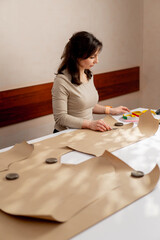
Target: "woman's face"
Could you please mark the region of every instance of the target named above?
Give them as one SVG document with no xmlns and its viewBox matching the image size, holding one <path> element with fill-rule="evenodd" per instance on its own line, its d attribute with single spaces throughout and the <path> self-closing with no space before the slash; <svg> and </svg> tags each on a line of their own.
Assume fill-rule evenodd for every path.
<svg viewBox="0 0 160 240">
<path fill-rule="evenodd" d="M 88 58 L 86 59 L 79 59 L 78 61 L 80 68 L 81 69 L 85 69 L 83 70 L 88 69 L 89 69 L 95 65 L 97 63 L 98 63 L 99 48 L 95 53 Z"/>
</svg>

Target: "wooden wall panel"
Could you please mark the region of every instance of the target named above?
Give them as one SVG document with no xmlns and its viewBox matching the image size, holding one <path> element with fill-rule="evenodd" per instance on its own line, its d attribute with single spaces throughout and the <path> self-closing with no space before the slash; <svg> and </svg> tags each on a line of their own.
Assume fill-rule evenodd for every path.
<svg viewBox="0 0 160 240">
<path fill-rule="evenodd" d="M 39 117 L 53 113 L 52 112 L 52 105 L 51 90 L 53 83 L 48 83 L 32 86 L 17 89 L 2 91 L 0 93 L 0 127 L 1 127 L 21 122 Z M 132 68 L 110 72 L 100 74 L 96 74 L 94 77 L 95 81 L 95 85 L 98 91 L 100 100 L 103 100 L 140 90 L 139 89 L 139 67 Z"/>
<path fill-rule="evenodd" d="M 0 92 L 0 127 L 5 126 L 12 124 L 17 123 L 28 120 L 47 115 L 52 113 L 51 90 L 53 83 L 46 83 L 48 84 L 44 84 L 33 86 L 27 87 L 11 90 Z"/>
<path fill-rule="evenodd" d="M 139 67 L 136 67 L 132 68 L 121 70 L 104 73 L 96 75 L 95 75 L 94 79 L 95 85 L 98 91 L 100 100 L 103 100 L 119 96 L 133 92 L 138 91 L 139 89 Z"/>
</svg>

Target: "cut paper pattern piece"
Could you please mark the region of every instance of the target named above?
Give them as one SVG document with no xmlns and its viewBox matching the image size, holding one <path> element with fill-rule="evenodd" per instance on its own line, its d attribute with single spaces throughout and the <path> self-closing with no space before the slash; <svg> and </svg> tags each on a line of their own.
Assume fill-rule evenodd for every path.
<svg viewBox="0 0 160 240">
<path fill-rule="evenodd" d="M 34 144 L 34 150 L 30 156 L 28 157 L 27 161 L 23 161 L 13 162 L 13 158 L 12 160 L 12 165 L 10 165 L 9 170 L 13 172 L 24 169 L 28 170 L 37 166 L 45 162 L 46 158 L 56 158 L 60 164 L 60 157 L 64 154 L 72 151 L 72 149 L 82 152 L 97 156 L 101 156 L 105 150 L 112 151 L 122 148 L 128 145 L 132 144 L 145 138 L 155 134 L 159 126 L 158 121 L 153 118 L 151 113 L 149 111 L 143 114 L 144 119 L 140 117 L 140 121 L 138 127 L 133 128 L 133 123 L 127 124 L 116 128 L 116 130 L 103 132 L 93 131 L 85 129 L 76 130 L 71 132 L 61 134 L 55 137 L 51 138 L 38 142 Z M 112 126 L 117 122 L 114 118 L 108 115 L 103 119 Z M 8 159 L 12 158 L 12 153 L 11 155 L 9 151 L 5 153 Z M 0 174 L 0 181 L 4 176 Z M 5 163 L 5 159 L 0 159 L 4 161 Z"/>
<path fill-rule="evenodd" d="M 108 192 L 107 187 L 103 194 L 89 204 L 87 202 L 85 208 L 84 206 L 72 215 L 68 220 L 63 223 L 35 220 L 28 218 L 14 217 L 0 212 L 0 220 L 1 236 L 5 236 L 5 240 L 10 240 L 10 236 L 16 236 L 16 240 L 32 240 L 30 239 L 51 240 L 56 239 L 65 240 L 69 239 L 75 235 L 95 224 L 100 221 L 144 196 L 153 190 L 157 183 L 159 178 L 159 169 L 158 165 L 148 174 L 141 178 L 134 178 L 130 176 L 131 172 L 133 169 L 109 152 L 106 151 L 101 157 L 91 159 L 84 163 L 80 164 L 80 169 L 79 170 L 83 172 L 81 167 L 83 166 L 84 172 L 86 168 L 96 176 L 104 176 L 107 169 L 108 176 L 113 175 L 118 181 L 118 187 L 110 188 Z M 47 176 L 47 168 L 43 179 L 47 185 L 40 186 L 39 184 L 35 185 L 34 193 L 30 198 L 36 197 L 40 199 L 40 194 L 39 190 L 43 192 L 48 185 L 47 178 L 45 181 L 45 176 Z M 22 190 L 25 192 L 29 191 L 32 180 L 27 179 L 28 183 L 28 189 L 25 182 L 24 188 L 20 189 L 17 188 L 17 192 L 13 195 L 20 194 Z M 16 205 L 13 201 L 14 211 L 19 208 L 19 203 Z M 61 180 L 55 183 L 58 187 L 61 185 Z M 51 196 L 46 195 L 45 201 L 47 201 Z M 93 169 L 89 169 L 89 168 L 93 161 Z M 72 178 L 72 182 L 74 185 L 76 173 L 74 178 Z M 39 208 L 43 207 L 38 200 Z M 13 226 L 8 232 L 8 226 Z M 63 211 L 61 211 L 60 216 L 63 217 Z M 70 169 L 75 168 L 75 164 L 74 167 L 70 165 Z M 74 206 L 75 202 L 69 202 Z M 8 193 L 12 190 L 10 186 Z M 5 204 L 1 202 L 0 207 Z M 28 211 L 23 208 L 24 213 Z M 7 196 L 12 198 L 12 194 Z M 33 208 L 33 215 L 35 218 L 34 210 Z M 59 195 L 63 194 L 60 190 Z M 71 207 L 68 211 L 72 211 Z M 28 207 L 26 204 L 24 208 Z M 68 214 L 66 211 L 64 215 Z M 42 177 L 41 173 L 39 177 Z M 23 199 L 21 203 L 23 204 Z M 96 193 L 96 186 L 95 191 Z"/>
<path fill-rule="evenodd" d="M 59 161 L 60 157 L 64 154 L 72 151 L 70 148 L 66 147 L 66 144 L 69 140 L 68 136 L 65 133 L 52 138 L 51 138 L 38 142 L 34 143 L 34 152 L 32 149 L 32 154 L 28 155 L 27 161 L 22 161 L 17 162 L 17 159 L 22 160 L 24 159 L 23 154 L 24 156 L 26 152 L 25 148 L 24 150 L 24 144 L 26 144 L 25 146 L 31 146 L 26 143 L 24 143 L 18 144 L 17 148 L 17 144 L 13 147 L 13 151 L 12 149 L 3 153 L 0 153 L 0 161 L 4 164 L 7 158 L 12 164 L 9 167 L 9 171 L 13 171 L 28 170 L 35 167 L 41 165 L 39 164 L 45 163 L 46 159 L 51 158 L 55 158 Z M 4 166 L 6 166 L 5 170 L 8 170 L 7 167 L 8 167 L 8 163 Z M 5 173 L 2 175 L 0 175 L 0 179 L 2 179 L 2 176 L 3 178 Z M 19 154 L 19 150 L 21 154 Z"/>
<path fill-rule="evenodd" d="M 0 206 L 3 211 L 15 215 L 20 215 L 41 218 L 63 222 L 69 219 L 78 212 L 89 204 L 97 199 L 105 193 L 119 186 L 119 182 L 115 176 L 115 169 L 111 162 L 106 160 L 105 156 L 97 158 L 93 158 L 78 165 L 66 165 L 64 164 L 54 167 L 42 164 L 41 166 L 32 169 L 31 171 L 19 172 L 20 178 L 15 181 L 11 182 L 5 180 L 1 183 L 0 190 L 0 194 L 2 197 L 0 200 Z"/>
<path fill-rule="evenodd" d="M 34 151 L 33 151 L 31 156 L 27 156 L 28 158 L 26 162 L 25 161 L 17 162 L 17 161 L 25 159 L 22 156 L 26 154 L 25 145 L 28 146 L 27 143 L 26 143 L 17 144 L 10 150 L 3 153 L 0 153 L 0 164 L 2 164 L 2 171 L 5 170 L 16 171 L 18 168 L 18 170 L 27 169 L 33 168 L 39 165 L 49 158 L 55 158 L 59 161 L 60 157 L 64 154 L 72 151 L 72 149 L 67 147 L 66 146 L 71 143 L 77 141 L 81 135 L 81 133 L 79 136 L 79 131 L 81 132 L 82 131 L 82 136 L 83 134 L 83 130 L 76 130 L 74 132 L 64 133 L 55 137 L 47 139 L 44 140 L 36 143 L 34 143 Z M 117 121 L 112 117 L 113 116 L 107 115 L 104 119 L 112 128 Z M 132 124 L 128 124 L 121 127 L 117 127 L 120 128 L 130 128 L 134 125 Z M 5 160 L 8 159 L 9 163 Z M 1 174 L 1 178 L 4 177 Z M 19 154 L 19 150 L 20 152 L 22 154 Z M 106 132 L 106 134 L 108 133 L 110 132 Z M 9 165 L 9 170 L 8 168 Z"/>
<path fill-rule="evenodd" d="M 74 141 L 70 142 L 67 146 L 72 149 L 76 150 L 80 152 L 84 152 L 90 154 L 92 154 L 96 156 L 100 156 L 104 151 L 105 150 L 107 150 L 111 152 L 129 145 L 149 137 L 153 136 L 156 132 L 158 130 L 159 124 L 158 120 L 153 117 L 149 109 L 147 112 L 140 116 L 138 126 L 133 128 L 130 127 L 130 124 L 124 125 L 123 128 L 118 129 L 113 131 L 103 132 L 97 132 L 89 130 L 83 129 L 85 130 L 80 130 L 72 133 L 76 139 L 76 141 Z"/>
<path fill-rule="evenodd" d="M 19 144 L 17 144 L 9 150 L 5 152 L 0 153 L 0 172 L 8 170 L 9 166 L 10 165 L 15 162 L 22 160 L 23 160 L 29 157 L 34 149 L 34 145 L 32 144 L 28 144 L 27 142 L 23 142 Z"/>
</svg>

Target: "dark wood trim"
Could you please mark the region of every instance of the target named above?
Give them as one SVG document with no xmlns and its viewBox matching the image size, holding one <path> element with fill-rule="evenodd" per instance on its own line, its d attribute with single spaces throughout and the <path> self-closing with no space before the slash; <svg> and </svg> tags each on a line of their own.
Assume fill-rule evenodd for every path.
<svg viewBox="0 0 160 240">
<path fill-rule="evenodd" d="M 122 70 L 115 71 L 99 74 L 95 75 L 94 80 L 95 86 L 98 91 L 99 95 L 99 100 L 103 100 L 115 97 L 134 92 L 139 90 L 139 71 L 140 71 L 139 67 L 133 67 L 135 68 L 130 68 Z"/>
<path fill-rule="evenodd" d="M 52 112 L 51 91 L 51 90 L 53 83 L 45 83 L 47 84 L 43 84 L 32 86 L 16 89 L 0 92 L 0 127 L 9 125 L 29 120 L 46 115 L 51 114 Z"/>
<path fill-rule="evenodd" d="M 51 91 L 53 83 L 49 83 L 32 86 L 17 89 L 2 91 L 0 93 L 0 127 L 2 127 L 13 124 L 40 117 L 45 115 L 52 114 L 52 110 Z M 139 67 L 132 68 L 121 70 L 104 73 L 100 74 L 96 74 L 94 77 L 95 85 L 98 91 L 100 100 L 104 100 L 125 94 L 137 91 L 139 90 Z"/>
</svg>

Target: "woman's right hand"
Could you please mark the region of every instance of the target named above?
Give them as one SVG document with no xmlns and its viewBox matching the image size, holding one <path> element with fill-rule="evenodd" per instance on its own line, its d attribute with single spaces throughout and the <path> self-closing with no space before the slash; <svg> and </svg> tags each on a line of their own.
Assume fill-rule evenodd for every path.
<svg viewBox="0 0 160 240">
<path fill-rule="evenodd" d="M 99 119 L 101 120 L 94 120 L 90 121 L 88 120 L 84 120 L 82 128 L 86 128 L 96 131 L 100 131 L 102 132 L 107 131 L 112 129 L 110 126 L 105 123 L 103 119 Z"/>
</svg>

